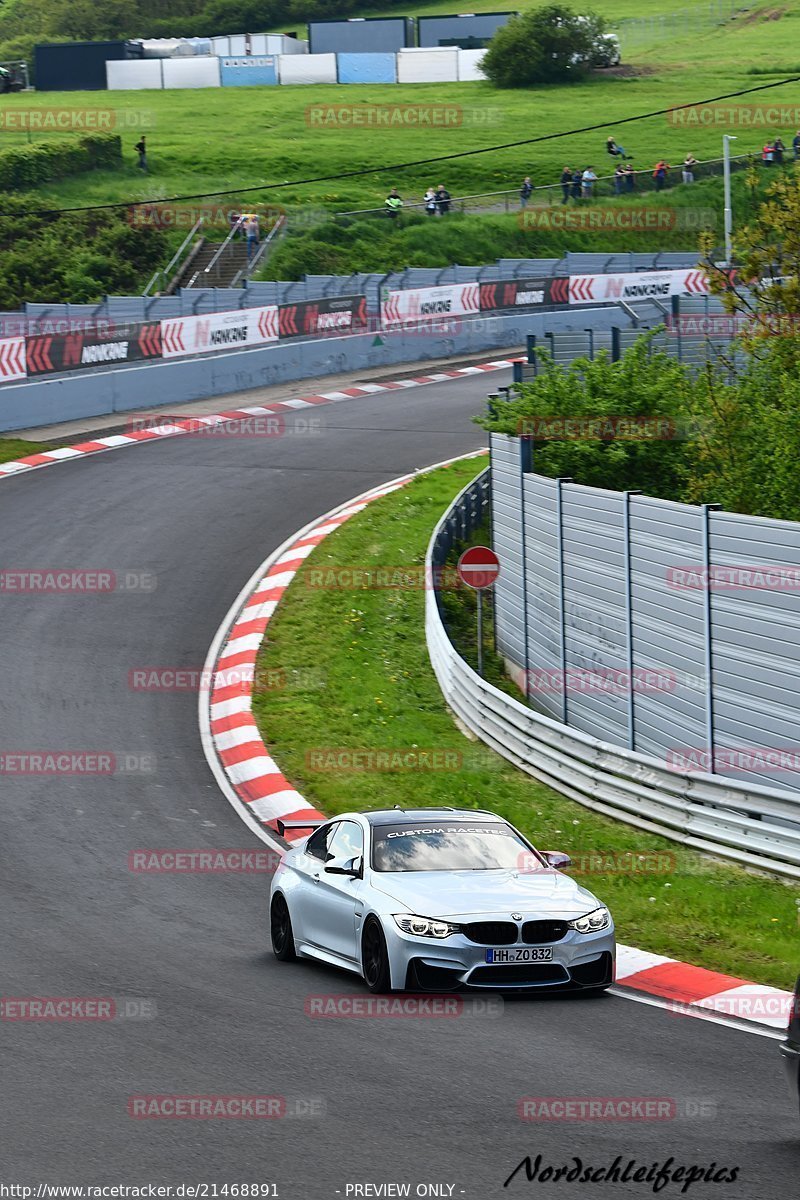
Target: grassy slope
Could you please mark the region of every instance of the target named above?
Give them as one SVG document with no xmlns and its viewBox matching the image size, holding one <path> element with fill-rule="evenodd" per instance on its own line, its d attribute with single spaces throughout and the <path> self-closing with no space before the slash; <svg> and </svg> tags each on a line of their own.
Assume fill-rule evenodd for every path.
<svg viewBox="0 0 800 1200">
<path fill-rule="evenodd" d="M 749 66 L 773 65 L 779 74 L 796 58 L 792 48 L 800 28 L 800 0 L 794 0 L 780 21 L 737 21 L 724 27 L 693 30 L 668 25 L 668 37 L 636 44 L 628 59 L 654 72 L 629 79 L 603 78 L 576 87 L 497 92 L 486 83 L 402 86 L 329 86 L 128 93 L 68 93 L 2 97 L 2 107 L 55 106 L 109 108 L 135 122 L 138 112 L 149 113 L 152 174 L 148 179 L 136 173 L 133 147 L 138 135 L 135 123 L 122 131 L 129 167 L 124 172 L 100 172 L 41 189 L 40 196 L 61 205 L 142 198 L 264 184 L 384 164 L 384 169 L 361 180 L 279 188 L 258 198 L 286 204 L 300 202 L 336 208 L 365 206 L 381 198 L 395 181 L 408 194 L 422 194 L 431 174 L 443 175 L 439 166 L 393 171 L 390 165 L 555 132 L 602 119 L 644 166 L 664 155 L 677 162 L 691 149 L 698 157 L 719 156 L 721 128 L 702 128 L 688 133 L 658 116 L 625 128 L 617 124 L 623 117 L 747 87 L 764 80 L 747 73 Z M 452 192 L 515 186 L 523 174 L 532 173 L 536 182 L 552 182 L 566 161 L 603 165 L 603 130 L 531 147 L 502 151 L 447 163 L 445 179 Z M 415 129 L 359 130 L 308 127 L 308 106 L 342 104 L 457 104 L 466 110 L 462 126 L 428 130 L 422 138 Z M 609 13 L 631 15 L 638 5 L 616 0 L 596 6 Z M 765 101 L 792 102 L 796 89 L 785 87 L 765 95 Z M 760 145 L 761 135 L 740 133 L 739 150 Z M 647 13 L 675 11 L 685 6 L 657 0 Z M 26 139 L 25 134 L 3 131 L 3 145 Z"/>
<path fill-rule="evenodd" d="M 405 489 L 375 503 L 324 541 L 307 561 L 279 609 L 261 656 L 261 667 L 306 672 L 307 686 L 262 694 L 253 705 L 260 728 L 284 772 L 313 803 L 329 814 L 377 806 L 445 804 L 491 808 L 511 819 L 541 847 L 574 853 L 659 851 L 675 855 L 676 869 L 669 874 L 582 876 L 584 883 L 614 909 L 620 941 L 788 989 L 796 975 L 797 888 L 686 852 L 674 844 L 594 814 L 508 766 L 502 759 L 463 738 L 446 710 L 428 660 L 422 631 L 424 595 L 420 590 L 321 590 L 307 586 L 308 571 L 319 567 L 421 564 L 434 521 L 477 468 L 470 461 L 421 478 Z M 342 774 L 311 769 L 306 755 L 310 749 L 408 747 L 448 749 L 464 755 L 462 770 L 455 771 Z"/>
</svg>

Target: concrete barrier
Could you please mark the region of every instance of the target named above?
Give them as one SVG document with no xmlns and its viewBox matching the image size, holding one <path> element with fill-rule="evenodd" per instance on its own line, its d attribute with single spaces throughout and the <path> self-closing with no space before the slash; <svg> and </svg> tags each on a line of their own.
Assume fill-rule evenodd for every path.
<svg viewBox="0 0 800 1200">
<path fill-rule="evenodd" d="M 379 371 L 396 364 L 502 350 L 523 345 L 528 334 L 543 336 L 544 332 L 628 325 L 628 319 L 618 307 L 526 315 L 521 313 L 445 321 L 431 329 L 382 331 L 377 340 L 374 331 L 340 337 L 326 337 L 177 360 L 31 380 L 0 388 L 0 431 L 5 432 L 92 416 L 138 411 L 167 404 L 180 404 L 267 386 L 359 370 Z"/>
</svg>

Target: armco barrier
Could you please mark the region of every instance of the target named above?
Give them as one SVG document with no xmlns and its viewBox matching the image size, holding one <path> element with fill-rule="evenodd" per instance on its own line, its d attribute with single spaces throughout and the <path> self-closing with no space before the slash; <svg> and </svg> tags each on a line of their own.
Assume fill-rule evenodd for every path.
<svg viewBox="0 0 800 1200">
<path fill-rule="evenodd" d="M 546 329 L 605 329 L 629 321 L 617 308 L 543 314 L 501 314 L 470 321 L 442 322 L 428 330 L 386 330 L 376 339 L 374 332 L 285 341 L 248 349 L 231 350 L 206 356 L 155 362 L 8 384 L 0 388 L 0 431 L 10 431 L 92 416 L 141 410 L 166 404 L 174 405 L 261 387 L 353 371 L 376 371 L 397 364 L 485 352 L 490 353 L 524 345 L 527 335 L 542 336 Z"/>
<path fill-rule="evenodd" d="M 438 590 L 426 591 L 426 637 L 431 662 L 447 704 L 468 729 L 514 765 L 590 809 L 692 848 L 800 880 L 800 795 L 762 786 L 742 786 L 711 775 L 684 774 L 668 769 L 664 761 L 618 748 L 539 714 L 482 679 L 458 653 L 447 635 L 440 610 Z M 428 546 L 425 571 L 432 573 L 443 565 L 455 538 L 466 536 L 478 525 L 481 506 L 487 504 L 485 478 L 483 485 L 473 483 L 466 488 L 440 520 Z"/>
</svg>

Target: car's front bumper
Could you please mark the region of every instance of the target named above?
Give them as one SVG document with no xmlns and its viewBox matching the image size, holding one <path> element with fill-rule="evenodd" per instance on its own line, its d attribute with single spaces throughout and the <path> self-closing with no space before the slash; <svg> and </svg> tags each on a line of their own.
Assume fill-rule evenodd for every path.
<svg viewBox="0 0 800 1200">
<path fill-rule="evenodd" d="M 476 944 L 459 933 L 445 939 L 420 938 L 405 934 L 397 928 L 385 928 L 394 987 L 418 991 L 445 991 L 466 989 L 525 990 L 535 989 L 576 990 L 606 986 L 614 980 L 615 944 L 613 923 L 608 929 L 592 934 L 582 934 L 572 930 L 562 940 L 552 943 L 553 961 L 527 964 L 488 964 L 486 960 L 487 945 Z M 522 943 L 502 949 L 528 949 Z"/>
</svg>

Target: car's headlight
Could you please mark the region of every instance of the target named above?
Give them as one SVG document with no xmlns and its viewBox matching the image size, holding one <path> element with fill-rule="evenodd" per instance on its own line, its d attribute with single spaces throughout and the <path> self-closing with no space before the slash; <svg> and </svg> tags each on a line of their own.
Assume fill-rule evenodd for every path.
<svg viewBox="0 0 800 1200">
<path fill-rule="evenodd" d="M 611 918 L 609 910 L 604 907 L 600 907 L 578 919 L 568 922 L 570 928 L 574 929 L 581 933 L 591 933 L 600 931 L 608 927 L 611 923 Z"/>
<path fill-rule="evenodd" d="M 441 920 L 428 918 L 409 914 L 394 914 L 394 920 L 402 932 L 415 936 L 442 939 L 460 931 L 460 926 Z"/>
</svg>

